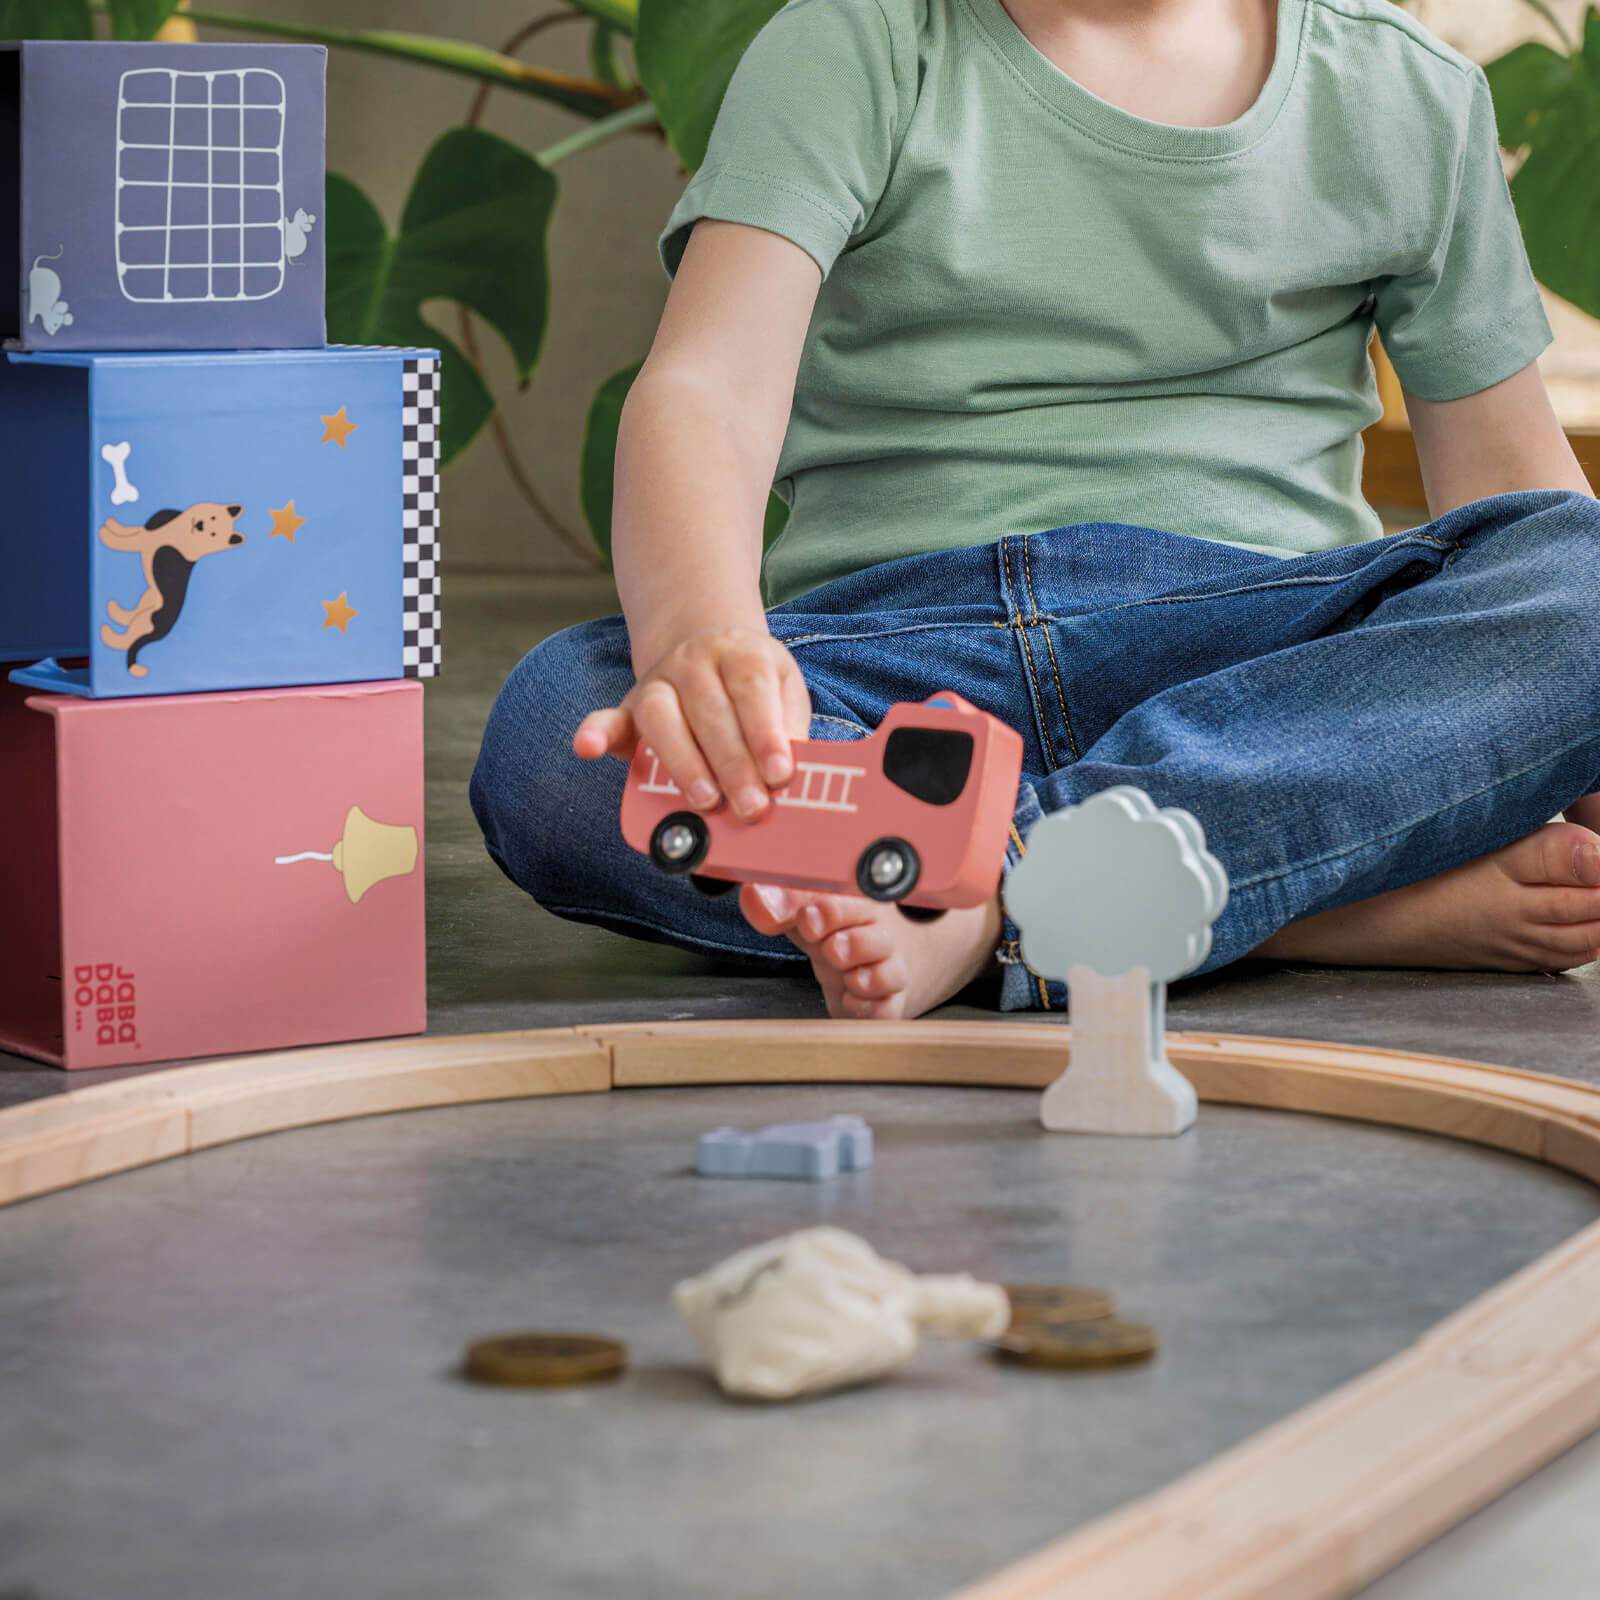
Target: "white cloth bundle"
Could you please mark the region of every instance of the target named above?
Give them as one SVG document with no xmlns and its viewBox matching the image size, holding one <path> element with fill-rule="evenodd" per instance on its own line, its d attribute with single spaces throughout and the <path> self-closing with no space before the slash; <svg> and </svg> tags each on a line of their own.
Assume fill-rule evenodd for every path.
<svg viewBox="0 0 1600 1600">
<path fill-rule="evenodd" d="M 950 1338 L 993 1338 L 1007 1327 L 1011 1311 L 1004 1290 L 966 1275 L 918 1276 L 899 1264 L 881 1259 L 865 1240 L 833 1227 L 812 1227 L 739 1252 L 698 1277 L 678 1283 L 673 1292 L 674 1303 L 726 1393 L 755 1398 L 783 1399 L 864 1382 L 893 1372 L 908 1362 L 918 1347 L 919 1330 Z"/>
</svg>

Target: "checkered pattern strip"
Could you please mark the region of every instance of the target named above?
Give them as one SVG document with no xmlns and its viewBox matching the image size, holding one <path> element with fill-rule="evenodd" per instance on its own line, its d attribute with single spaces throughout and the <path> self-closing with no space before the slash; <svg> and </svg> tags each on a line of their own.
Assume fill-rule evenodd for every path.
<svg viewBox="0 0 1600 1600">
<path fill-rule="evenodd" d="M 440 384 L 439 359 L 431 356 L 404 360 L 402 409 L 403 503 L 403 669 L 407 677 L 430 677 L 439 673 L 441 652 L 439 552 L 438 545 L 439 519 Z"/>
</svg>

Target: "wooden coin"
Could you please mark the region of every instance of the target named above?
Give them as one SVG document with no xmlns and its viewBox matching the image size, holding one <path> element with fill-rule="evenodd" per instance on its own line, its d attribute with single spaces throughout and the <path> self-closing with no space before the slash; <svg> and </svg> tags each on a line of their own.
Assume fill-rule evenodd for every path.
<svg viewBox="0 0 1600 1600">
<path fill-rule="evenodd" d="M 466 1377 L 481 1383 L 512 1386 L 556 1386 L 608 1380 L 620 1375 L 626 1363 L 626 1347 L 615 1339 L 583 1334 L 536 1332 L 494 1336 L 474 1342 L 466 1351 L 463 1367 Z"/>
<path fill-rule="evenodd" d="M 1114 1317 L 1116 1304 L 1110 1294 L 1094 1289 L 1068 1285 L 1019 1284 L 1004 1286 L 1011 1308 L 1011 1328 L 1042 1322 L 1088 1322 Z"/>
<path fill-rule="evenodd" d="M 1159 1347 L 1156 1331 L 1147 1325 L 1110 1318 L 1075 1322 L 1050 1321 L 1014 1326 L 993 1343 L 996 1355 L 1007 1362 L 1036 1367 L 1063 1368 L 1090 1368 L 1130 1364 L 1151 1358 Z"/>
</svg>

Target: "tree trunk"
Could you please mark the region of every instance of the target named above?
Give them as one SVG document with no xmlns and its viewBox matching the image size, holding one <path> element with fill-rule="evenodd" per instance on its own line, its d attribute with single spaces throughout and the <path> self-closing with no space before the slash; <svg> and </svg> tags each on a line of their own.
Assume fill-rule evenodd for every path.
<svg viewBox="0 0 1600 1600">
<path fill-rule="evenodd" d="M 1069 1069 L 1043 1093 L 1040 1119 L 1049 1130 L 1109 1134 L 1171 1136 L 1184 1132 L 1195 1121 L 1197 1098 L 1192 1085 L 1167 1060 L 1164 1047 L 1165 984 L 1152 984 L 1147 969 L 1140 967 L 1110 979 L 1085 966 L 1075 965 L 1066 974 L 1070 992 L 1071 1052 Z"/>
</svg>

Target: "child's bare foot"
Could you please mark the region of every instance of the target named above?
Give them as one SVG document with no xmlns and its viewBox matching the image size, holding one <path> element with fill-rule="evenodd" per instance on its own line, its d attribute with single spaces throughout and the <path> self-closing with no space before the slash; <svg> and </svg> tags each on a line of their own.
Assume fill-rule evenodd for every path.
<svg viewBox="0 0 1600 1600">
<path fill-rule="evenodd" d="M 1259 956 L 1366 966 L 1401 966 L 1510 971 L 1565 971 L 1600 958 L 1600 837 L 1588 826 L 1569 821 L 1550 823 L 1499 851 L 1409 886 L 1290 923 L 1252 953 Z M 1591 795 L 1571 810 L 1600 825 L 1600 805 L 1582 810 L 1598 797 Z"/>
<path fill-rule="evenodd" d="M 1567 808 L 1563 814 L 1569 822 L 1576 823 L 1600 835 L 1600 792 L 1587 795 Z"/>
<path fill-rule="evenodd" d="M 740 890 L 739 908 L 758 932 L 786 936 L 810 958 L 831 1017 L 897 1019 L 917 1017 L 952 997 L 979 976 L 993 960 L 1003 924 L 997 895 L 980 907 L 951 911 L 931 922 L 909 921 L 894 906 L 859 897 L 749 884 Z"/>
</svg>

